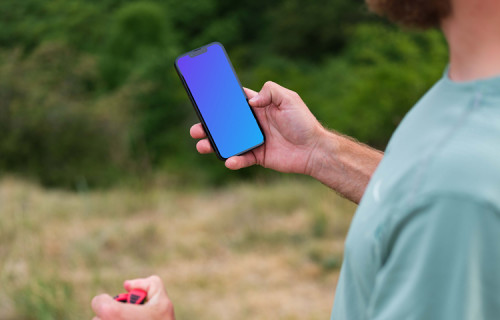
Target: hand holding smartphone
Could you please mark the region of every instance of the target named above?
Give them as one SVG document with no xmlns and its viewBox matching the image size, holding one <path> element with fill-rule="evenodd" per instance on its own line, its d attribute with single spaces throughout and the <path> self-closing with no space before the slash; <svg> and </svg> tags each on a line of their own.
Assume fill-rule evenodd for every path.
<svg viewBox="0 0 500 320">
<path fill-rule="evenodd" d="M 176 60 L 175 67 L 178 74 L 201 122 L 212 146 L 219 159 L 224 160 L 233 156 L 240 155 L 262 145 L 265 141 L 265 137 L 253 111 L 249 105 L 246 96 L 223 46 L 217 41 L 179 56 Z"/>
</svg>

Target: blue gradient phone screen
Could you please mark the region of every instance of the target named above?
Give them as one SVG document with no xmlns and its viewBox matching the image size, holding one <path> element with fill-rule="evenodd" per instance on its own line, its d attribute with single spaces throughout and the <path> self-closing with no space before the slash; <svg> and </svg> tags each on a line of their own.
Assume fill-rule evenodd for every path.
<svg viewBox="0 0 500 320">
<path fill-rule="evenodd" d="M 252 112 L 224 50 L 220 44 L 215 43 L 206 47 L 206 52 L 193 56 L 187 54 L 177 59 L 177 67 L 184 79 L 218 150 L 222 158 L 228 158 L 246 151 L 264 142 L 264 137 Z"/>
</svg>

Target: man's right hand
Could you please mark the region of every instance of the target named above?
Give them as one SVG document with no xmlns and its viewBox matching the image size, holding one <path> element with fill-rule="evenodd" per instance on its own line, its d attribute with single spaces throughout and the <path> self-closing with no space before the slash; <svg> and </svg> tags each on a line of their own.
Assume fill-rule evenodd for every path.
<svg viewBox="0 0 500 320">
<path fill-rule="evenodd" d="M 327 132 L 321 125 L 307 107 L 298 94 L 275 83 L 268 81 L 264 85 L 259 93 L 249 89 L 245 88 L 245 92 L 267 139 L 263 145 L 242 155 L 232 157 L 226 160 L 225 164 L 228 169 L 236 170 L 256 164 L 282 172 L 290 172 L 310 175 L 313 169 L 313 155 L 322 138 Z M 197 151 L 204 154 L 214 152 L 212 147 L 201 124 L 199 123 L 193 126 L 190 131 L 191 136 L 196 139 L 202 139 L 196 144 Z"/>
</svg>

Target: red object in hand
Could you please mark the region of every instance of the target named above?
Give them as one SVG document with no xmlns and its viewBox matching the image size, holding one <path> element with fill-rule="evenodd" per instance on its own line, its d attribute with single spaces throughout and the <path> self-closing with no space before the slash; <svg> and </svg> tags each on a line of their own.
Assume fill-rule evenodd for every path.
<svg viewBox="0 0 500 320">
<path fill-rule="evenodd" d="M 144 304 L 146 300 L 147 294 L 147 292 L 143 290 L 139 289 L 132 289 L 130 292 L 126 293 L 121 293 L 114 297 L 115 300 L 119 302 L 125 303 L 136 304 Z"/>
</svg>

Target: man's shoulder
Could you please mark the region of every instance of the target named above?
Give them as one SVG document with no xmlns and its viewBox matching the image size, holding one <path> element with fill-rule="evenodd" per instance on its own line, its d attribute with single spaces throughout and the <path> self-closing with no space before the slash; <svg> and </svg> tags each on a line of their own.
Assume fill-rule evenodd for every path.
<svg viewBox="0 0 500 320">
<path fill-rule="evenodd" d="M 466 132 L 453 138 L 439 150 L 437 150 L 435 156 L 430 159 L 428 170 L 425 175 L 425 182 L 422 187 L 422 192 L 429 194 L 451 194 L 462 195 L 468 198 L 473 199 L 482 200 L 494 203 L 500 208 L 500 166 L 500 128 L 496 134 L 475 136 L 474 132 L 470 134 Z"/>
</svg>

